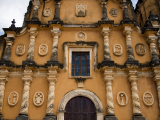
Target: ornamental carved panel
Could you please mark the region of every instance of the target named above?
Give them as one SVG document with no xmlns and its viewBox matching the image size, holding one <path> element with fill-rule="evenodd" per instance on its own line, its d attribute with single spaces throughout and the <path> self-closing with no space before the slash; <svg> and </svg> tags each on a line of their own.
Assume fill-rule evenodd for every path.
<svg viewBox="0 0 160 120">
<path fill-rule="evenodd" d="M 41 44 L 39 47 L 39 54 L 42 56 L 46 55 L 48 52 L 48 46 L 45 44 Z"/>
<path fill-rule="evenodd" d="M 124 92 L 119 92 L 117 95 L 117 101 L 119 105 L 123 106 L 127 105 L 128 101 L 128 98 L 126 93 Z"/>
<path fill-rule="evenodd" d="M 154 102 L 154 98 L 152 94 L 153 93 L 147 92 L 146 91 L 143 95 L 143 101 L 146 106 L 152 106 Z"/>
<path fill-rule="evenodd" d="M 33 98 L 33 102 L 35 106 L 41 106 L 43 104 L 44 100 L 44 94 L 41 92 L 36 92 Z"/>
<path fill-rule="evenodd" d="M 77 33 L 76 32 L 75 39 L 77 41 L 86 41 L 87 40 L 87 36 L 86 33 L 85 33 L 81 31 Z"/>
<path fill-rule="evenodd" d="M 112 17 L 117 17 L 118 15 L 118 10 L 114 8 L 112 8 L 109 13 L 110 13 Z"/>
<path fill-rule="evenodd" d="M 114 44 L 113 50 L 114 54 L 118 56 L 122 55 L 123 51 L 122 46 L 120 44 L 116 44 L 115 46 Z"/>
<path fill-rule="evenodd" d="M 11 106 L 15 106 L 17 103 L 19 99 L 19 96 L 17 92 L 14 91 L 10 93 L 8 97 L 8 104 Z"/>
<path fill-rule="evenodd" d="M 87 5 L 85 4 L 76 4 L 75 16 L 76 15 L 78 17 L 84 17 L 88 14 L 86 13 L 87 11 Z"/>
<path fill-rule="evenodd" d="M 145 55 L 146 51 L 144 44 L 140 43 L 136 44 L 136 53 L 141 56 Z"/>
<path fill-rule="evenodd" d="M 52 13 L 52 9 L 47 7 L 46 9 L 45 7 L 43 14 L 45 17 L 49 17 Z"/>
<path fill-rule="evenodd" d="M 19 56 L 23 55 L 25 52 L 25 45 L 23 44 L 18 44 L 16 48 L 16 54 Z"/>
</svg>

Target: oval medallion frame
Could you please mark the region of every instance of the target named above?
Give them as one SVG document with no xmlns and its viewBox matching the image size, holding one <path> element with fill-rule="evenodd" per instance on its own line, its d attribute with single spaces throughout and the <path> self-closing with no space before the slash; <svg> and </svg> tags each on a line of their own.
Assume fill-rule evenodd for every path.
<svg viewBox="0 0 160 120">
<path fill-rule="evenodd" d="M 152 106 L 154 102 L 154 98 L 151 92 L 145 92 L 143 95 L 143 101 L 146 106 Z M 150 94 L 151 98 L 152 98 L 152 102 L 149 104 L 146 102 L 145 97 L 146 94 Z"/>
<path fill-rule="evenodd" d="M 44 94 L 41 92 L 37 92 L 34 94 L 33 101 L 34 105 L 37 106 L 41 106 L 44 102 Z M 36 104 L 36 96 L 37 94 L 41 94 L 43 96 L 38 99 L 42 98 L 41 99 L 43 100 L 38 100 L 42 102 L 38 104 L 37 102 Z"/>
<path fill-rule="evenodd" d="M 15 91 L 14 91 L 10 93 L 8 97 L 8 104 L 11 106 L 15 106 L 18 102 L 19 98 L 19 94 Z M 15 102 L 13 103 L 10 102 L 11 96 L 13 93 L 16 94 L 16 98 L 17 97 Z M 14 99 L 13 100 L 14 102 Z"/>
<path fill-rule="evenodd" d="M 18 44 L 16 48 L 16 55 L 21 56 L 25 54 L 25 45 L 23 44 Z"/>
<path fill-rule="evenodd" d="M 128 104 L 128 97 L 126 93 L 121 91 L 121 93 L 120 91 L 117 95 L 117 101 L 119 105 L 124 106 Z M 119 98 L 120 94 L 123 94 L 125 97 L 125 103 L 121 104 L 123 103 L 120 103 Z"/>
<path fill-rule="evenodd" d="M 136 43 L 135 50 L 136 48 L 136 53 L 141 56 L 144 56 L 146 53 L 146 49 L 144 44 L 140 43 L 138 43 L 137 45 Z M 143 53 L 140 53 L 140 47 L 138 50 L 138 46 L 141 46 L 139 45 L 143 46 Z"/>
</svg>

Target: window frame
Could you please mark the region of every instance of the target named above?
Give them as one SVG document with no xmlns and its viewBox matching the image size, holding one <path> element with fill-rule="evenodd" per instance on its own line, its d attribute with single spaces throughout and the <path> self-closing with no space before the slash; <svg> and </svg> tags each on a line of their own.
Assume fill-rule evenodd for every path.
<svg viewBox="0 0 160 120">
<path fill-rule="evenodd" d="M 69 67 L 68 65 L 69 69 L 69 78 L 92 78 L 91 75 L 92 77 L 92 72 L 93 66 L 92 64 L 93 62 L 92 63 L 93 59 L 92 55 L 93 57 L 92 53 L 93 55 L 92 50 L 94 49 L 90 48 L 69 48 Z M 72 53 L 74 52 L 89 52 L 90 58 L 90 76 L 73 76 L 71 75 L 72 71 L 71 72 L 72 68 Z"/>
</svg>

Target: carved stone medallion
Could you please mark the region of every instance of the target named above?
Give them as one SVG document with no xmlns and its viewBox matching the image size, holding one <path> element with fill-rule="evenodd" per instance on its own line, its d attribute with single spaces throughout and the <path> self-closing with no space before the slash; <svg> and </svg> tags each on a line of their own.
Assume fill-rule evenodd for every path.
<svg viewBox="0 0 160 120">
<path fill-rule="evenodd" d="M 52 11 L 52 9 L 47 7 L 46 9 L 45 7 L 43 14 L 45 17 L 49 17 L 51 15 Z"/>
<path fill-rule="evenodd" d="M 25 52 L 25 45 L 23 44 L 18 44 L 16 50 L 16 54 L 19 56 L 24 54 Z"/>
<path fill-rule="evenodd" d="M 117 95 L 117 101 L 119 105 L 123 106 L 127 105 L 128 101 L 128 98 L 126 93 L 124 92 L 119 92 Z"/>
<path fill-rule="evenodd" d="M 87 40 L 87 36 L 86 33 L 85 33 L 81 31 L 75 34 L 77 35 L 75 37 L 76 41 L 86 41 Z"/>
<path fill-rule="evenodd" d="M 45 44 L 41 44 L 39 47 L 39 54 L 43 56 L 47 54 L 48 52 L 48 46 Z"/>
<path fill-rule="evenodd" d="M 147 92 L 146 91 L 143 95 L 143 101 L 146 106 L 152 106 L 154 102 L 154 98 L 152 94 L 153 93 Z"/>
<path fill-rule="evenodd" d="M 146 51 L 145 47 L 142 43 L 138 43 L 137 45 L 136 43 L 136 53 L 141 56 L 145 55 Z"/>
<path fill-rule="evenodd" d="M 43 104 L 44 100 L 44 94 L 41 92 L 36 92 L 33 98 L 33 103 L 34 101 L 35 106 L 41 106 Z"/>
<path fill-rule="evenodd" d="M 122 46 L 120 44 L 116 44 L 115 46 L 114 44 L 113 50 L 115 55 L 119 56 L 122 55 L 123 51 Z"/>
<path fill-rule="evenodd" d="M 110 16 L 117 17 L 118 15 L 118 10 L 114 8 L 112 8 L 109 13 L 112 15 Z"/>
<path fill-rule="evenodd" d="M 10 93 L 8 97 L 8 104 L 11 106 L 15 106 L 17 103 L 19 99 L 19 96 L 17 92 L 14 91 Z"/>
<path fill-rule="evenodd" d="M 87 13 L 86 14 L 87 9 L 87 5 L 85 4 L 76 4 L 76 8 L 75 13 L 76 11 L 75 15 L 78 17 L 85 17 Z"/>
</svg>

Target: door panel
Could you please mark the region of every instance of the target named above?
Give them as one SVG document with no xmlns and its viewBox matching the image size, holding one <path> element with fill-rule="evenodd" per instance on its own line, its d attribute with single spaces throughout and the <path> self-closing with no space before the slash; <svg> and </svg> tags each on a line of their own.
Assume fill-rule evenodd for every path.
<svg viewBox="0 0 160 120">
<path fill-rule="evenodd" d="M 65 110 L 66 110 L 64 120 L 96 120 L 96 110 L 95 106 L 91 100 L 85 97 L 79 96 L 80 97 L 76 97 L 70 100 L 67 104 Z"/>
</svg>

